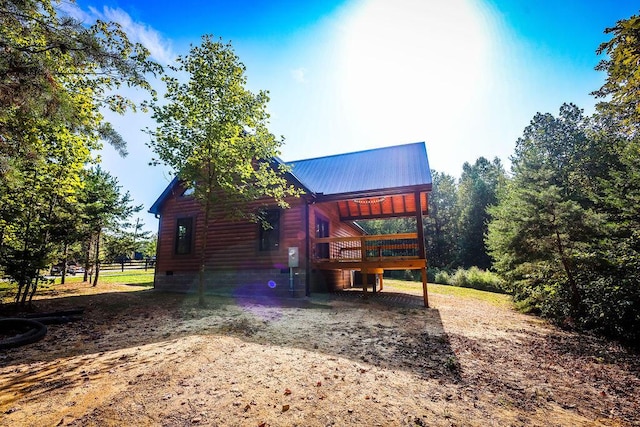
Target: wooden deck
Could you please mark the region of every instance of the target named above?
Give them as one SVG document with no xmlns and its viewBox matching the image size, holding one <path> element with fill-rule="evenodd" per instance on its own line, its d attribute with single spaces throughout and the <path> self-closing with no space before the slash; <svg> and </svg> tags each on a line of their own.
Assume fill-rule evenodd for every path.
<svg viewBox="0 0 640 427">
<path fill-rule="evenodd" d="M 312 268 L 328 270 L 358 270 L 362 272 L 363 280 L 363 291 L 366 295 L 369 275 L 380 275 L 381 280 L 383 270 L 420 270 L 422 274 L 424 301 L 424 305 L 428 308 L 428 302 L 426 276 L 426 259 L 419 243 L 418 233 L 406 233 L 402 234 L 382 235 L 369 235 L 353 237 L 339 237 L 315 238 L 312 242 Z M 383 286 L 381 281 L 380 291 Z"/>
</svg>

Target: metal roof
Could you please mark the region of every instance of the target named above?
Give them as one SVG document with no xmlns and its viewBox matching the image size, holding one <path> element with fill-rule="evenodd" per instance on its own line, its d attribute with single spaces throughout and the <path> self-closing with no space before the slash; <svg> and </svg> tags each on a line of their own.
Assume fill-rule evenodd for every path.
<svg viewBox="0 0 640 427">
<path fill-rule="evenodd" d="M 431 190 L 432 180 L 424 141 L 374 149 L 289 162 L 284 163 L 292 168 L 289 177 L 296 181 L 310 195 L 321 199 L 333 196 L 347 195 L 353 197 L 365 197 L 372 194 L 382 195 L 396 193 L 400 190 L 425 192 Z M 175 177 L 148 211 L 159 215 L 162 205 L 179 181 Z M 282 162 L 279 158 L 275 158 L 274 165 Z"/>
<path fill-rule="evenodd" d="M 424 142 L 386 147 L 317 158 L 286 162 L 292 169 L 293 174 L 312 191 L 317 194 L 330 195 L 368 193 L 378 190 L 393 189 L 410 187 L 426 191 L 431 189 L 432 180 L 425 146 Z"/>
</svg>

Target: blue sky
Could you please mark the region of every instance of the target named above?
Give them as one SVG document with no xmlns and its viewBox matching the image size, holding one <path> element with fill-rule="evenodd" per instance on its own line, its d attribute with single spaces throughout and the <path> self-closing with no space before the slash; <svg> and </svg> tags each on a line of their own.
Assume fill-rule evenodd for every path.
<svg viewBox="0 0 640 427">
<path fill-rule="evenodd" d="M 463 162 L 473 162 L 480 156 L 501 158 L 507 167 L 516 140 L 537 111 L 556 113 L 563 102 L 574 102 L 590 114 L 596 101 L 588 94 L 603 84 L 604 74 L 593 70 L 599 59 L 594 50 L 607 38 L 602 31 L 619 20 L 638 13 L 638 1 L 541 0 L 534 2 L 519 0 L 431 0 L 231 1 L 117 1 L 79 0 L 77 6 L 63 5 L 77 17 L 89 22 L 98 18 L 119 21 L 132 39 L 144 42 L 159 62 L 167 64 L 180 54 L 186 54 L 190 44 L 199 44 L 201 34 L 211 34 L 231 42 L 247 70 L 249 89 L 270 91 L 271 132 L 285 137 L 282 156 L 286 161 L 425 140 L 432 169 L 459 176 Z M 146 211 L 172 178 L 169 170 L 147 165 L 153 154 L 145 144 L 150 138 L 140 130 L 155 125 L 144 113 L 122 116 L 106 115 L 128 142 L 130 155 L 122 160 L 108 147 L 102 151 L 103 167 L 111 172 Z M 158 223 L 150 214 L 140 214 L 148 229 L 155 231 Z M 162 93 L 163 85 L 158 81 L 157 90 Z M 141 94 L 128 93 L 136 99 Z"/>
</svg>

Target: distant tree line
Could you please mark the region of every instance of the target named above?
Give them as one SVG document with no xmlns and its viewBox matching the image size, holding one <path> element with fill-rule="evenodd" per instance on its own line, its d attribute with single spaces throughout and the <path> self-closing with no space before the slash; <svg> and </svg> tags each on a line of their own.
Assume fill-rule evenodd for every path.
<svg viewBox="0 0 640 427">
<path fill-rule="evenodd" d="M 490 161 L 482 156 L 472 164 L 467 162 L 463 165 L 461 177 L 457 179 L 450 175 L 432 170 L 433 189 L 428 198 L 428 216 L 424 217 L 425 242 L 431 280 L 437 271 L 443 270 L 451 273 L 459 268 L 468 268 L 475 266 L 487 270 L 491 265 L 491 260 L 484 242 L 484 237 L 487 233 L 489 218 L 487 207 L 496 203 L 498 188 L 508 179 L 501 162 L 497 157 Z M 383 220 L 370 220 L 361 223 L 370 234 L 380 234 L 414 232 L 416 225 L 415 218 L 396 218 Z"/>
</svg>

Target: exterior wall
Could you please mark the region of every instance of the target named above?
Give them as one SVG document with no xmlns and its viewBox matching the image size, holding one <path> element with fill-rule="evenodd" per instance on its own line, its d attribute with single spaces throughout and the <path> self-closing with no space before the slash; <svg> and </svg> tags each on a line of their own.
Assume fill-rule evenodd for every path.
<svg viewBox="0 0 640 427">
<path fill-rule="evenodd" d="M 337 202 L 308 205 L 303 197 L 287 200 L 291 208 L 282 210 L 280 220 L 280 247 L 273 251 L 260 251 L 258 245 L 260 225 L 247 221 L 233 221 L 223 218 L 221 209 L 215 209 L 209 224 L 208 246 L 205 257 L 206 261 L 205 288 L 210 292 L 287 296 L 304 296 L 307 288 L 307 251 L 315 252 L 314 244 L 308 243 L 305 231 L 307 208 L 309 212 L 308 234 L 312 240 L 315 235 L 316 217 L 321 217 L 329 222 L 330 237 L 360 236 L 362 232 L 351 224 L 340 221 Z M 202 212 L 197 202 L 191 197 L 180 196 L 184 189 L 177 185 L 174 192 L 163 203 L 159 224 L 157 258 L 154 285 L 159 289 L 186 291 L 195 291 L 197 287 L 201 244 L 205 232 Z M 352 287 L 351 271 L 311 270 L 308 278 L 310 292 L 326 292 Z M 183 256 L 175 253 L 177 219 L 193 217 L 193 241 L 191 253 Z M 293 269 L 293 291 L 290 290 L 290 278 L 288 264 L 288 247 L 299 247 L 299 267 Z M 257 203 L 248 209 L 259 207 Z"/>
<path fill-rule="evenodd" d="M 290 286 L 289 269 L 248 269 L 230 270 L 210 270 L 205 272 L 205 291 L 211 293 L 218 293 L 227 295 L 244 296 L 305 297 L 305 278 L 304 271 L 294 273 L 293 280 L 293 292 Z M 154 285 L 156 289 L 186 292 L 193 292 L 197 291 L 199 277 L 197 271 L 175 273 L 171 275 L 163 274 L 156 274 Z"/>
<path fill-rule="evenodd" d="M 305 294 L 306 282 L 306 236 L 304 232 L 306 201 L 301 198 L 293 198 L 288 201 L 290 209 L 281 210 L 280 223 L 280 242 L 277 250 L 260 252 L 258 244 L 260 225 L 246 220 L 234 221 L 223 218 L 221 209 L 215 209 L 209 223 L 208 247 L 206 253 L 206 291 L 225 292 L 259 293 L 300 296 Z M 156 271 L 154 284 L 156 288 L 187 291 L 197 289 L 201 244 L 205 232 L 204 227 L 203 214 L 197 202 L 191 197 L 180 196 L 183 190 L 180 186 L 176 186 L 174 193 L 166 199 L 162 206 L 159 227 Z M 175 250 L 177 219 L 191 216 L 194 222 L 193 231 L 193 243 L 191 253 L 186 255 L 176 255 Z M 289 292 L 288 247 L 298 247 L 300 263 L 294 274 L 294 293 Z M 248 209 L 256 209 L 263 204 L 256 203 Z"/>
<path fill-rule="evenodd" d="M 342 237 L 359 236 L 363 234 L 359 229 L 349 223 L 341 222 L 337 203 L 333 202 L 310 205 L 309 234 L 312 239 L 315 237 L 316 218 L 321 217 L 329 221 L 329 229 L 330 237 Z M 351 279 L 351 272 L 340 270 L 311 270 L 310 287 L 312 292 L 328 292 L 348 288 L 352 286 Z M 315 251 L 313 243 L 310 249 L 312 256 Z"/>
</svg>

